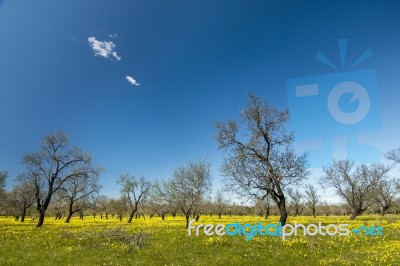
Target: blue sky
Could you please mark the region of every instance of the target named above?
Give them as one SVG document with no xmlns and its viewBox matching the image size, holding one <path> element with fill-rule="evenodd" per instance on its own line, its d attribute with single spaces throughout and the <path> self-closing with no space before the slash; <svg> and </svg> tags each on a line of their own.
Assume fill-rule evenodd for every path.
<svg viewBox="0 0 400 266">
<path fill-rule="evenodd" d="M 399 140 L 400 127 L 398 122 L 400 90 L 400 1 L 242 1 L 128 1 L 78 0 L 60 1 L 0 0 L 0 124 L 0 168 L 9 171 L 12 179 L 22 169 L 21 158 L 24 153 L 37 150 L 41 136 L 60 130 L 67 132 L 73 143 L 93 154 L 96 163 L 105 167 L 106 171 L 102 176 L 103 193 L 117 197 L 119 189 L 115 182 L 120 173 L 128 172 L 153 179 L 168 178 L 176 167 L 190 160 L 206 158 L 213 163 L 213 172 L 217 183 L 220 178 L 219 169 L 224 153 L 216 148 L 214 123 L 237 117 L 241 108 L 246 104 L 247 93 L 252 92 L 279 108 L 289 107 L 294 110 L 309 110 L 315 125 L 326 118 L 326 106 L 317 100 L 316 106 L 289 105 L 288 80 L 316 77 L 316 82 L 323 76 L 372 69 L 376 74 L 376 92 L 373 96 L 374 115 L 373 126 L 367 120 L 357 128 L 343 129 L 340 134 L 332 136 L 336 125 L 327 126 L 317 132 L 330 143 L 333 136 L 339 143 L 350 132 L 349 143 L 362 140 L 381 152 L 400 145 Z M 346 62 L 352 63 L 368 48 L 374 56 L 350 70 L 347 66 L 335 70 L 314 59 L 319 50 L 336 65 L 341 65 L 337 39 L 348 39 Z M 101 42 L 112 42 L 115 46 L 113 50 L 121 60 L 111 55 L 107 58 L 96 55 L 88 41 L 89 36 Z M 353 154 L 354 160 L 363 160 L 370 154 L 364 151 L 361 158 L 356 145 L 349 145 L 347 154 Z M 307 132 L 298 119 L 292 123 L 294 131 Z M 134 86 L 127 81 L 127 75 L 136 80 L 141 86 Z M 328 158 L 332 151 L 328 148 L 322 151 Z M 357 102 L 348 106 L 348 112 L 357 107 Z M 314 168 L 324 162 L 312 161 Z M 341 104 L 346 106 L 349 99 L 343 98 Z M 319 175 L 317 168 L 311 180 Z"/>
</svg>

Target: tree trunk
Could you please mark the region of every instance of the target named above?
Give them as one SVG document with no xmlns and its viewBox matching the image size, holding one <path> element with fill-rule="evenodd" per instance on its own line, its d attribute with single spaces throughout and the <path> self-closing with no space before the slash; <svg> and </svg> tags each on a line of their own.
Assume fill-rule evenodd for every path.
<svg viewBox="0 0 400 266">
<path fill-rule="evenodd" d="M 385 216 L 386 212 L 389 207 L 390 206 L 383 206 L 381 207 L 380 216 Z"/>
<path fill-rule="evenodd" d="M 65 223 L 69 223 L 72 216 L 72 214 L 70 211 L 65 221 Z"/>
<path fill-rule="evenodd" d="M 191 214 L 187 215 L 185 213 L 186 223 L 186 228 L 188 228 L 190 215 Z"/>
<path fill-rule="evenodd" d="M 128 219 L 128 223 L 131 223 L 134 216 L 137 210 L 135 209 L 131 211 L 133 212 L 130 213 L 130 215 Z"/>
<path fill-rule="evenodd" d="M 24 222 L 26 214 L 26 210 L 27 210 L 26 206 L 24 206 L 22 212 L 21 218 L 21 222 Z"/>
<path fill-rule="evenodd" d="M 350 220 L 354 220 L 358 215 L 362 214 L 363 211 L 359 209 L 355 209 L 350 218 Z"/>
<path fill-rule="evenodd" d="M 73 203 L 72 200 L 69 204 L 68 209 L 68 215 L 65 221 L 65 223 L 69 223 L 72 216 L 74 212 L 73 211 Z"/>
<path fill-rule="evenodd" d="M 265 215 L 265 219 L 268 219 L 270 212 L 269 208 L 267 208 L 266 211 Z"/>
<path fill-rule="evenodd" d="M 134 216 L 134 213 L 131 213 L 128 219 L 127 223 L 131 223 Z"/>
<path fill-rule="evenodd" d="M 43 225 L 45 216 L 45 211 L 42 209 L 40 209 L 39 212 L 39 217 L 38 222 L 36 226 L 37 227 L 41 227 Z"/>
<path fill-rule="evenodd" d="M 280 217 L 279 222 L 280 222 L 282 226 L 286 224 L 287 217 L 288 215 L 287 213 L 285 201 L 284 197 L 282 198 L 281 198 L 278 204 L 279 211 L 280 213 Z"/>
</svg>

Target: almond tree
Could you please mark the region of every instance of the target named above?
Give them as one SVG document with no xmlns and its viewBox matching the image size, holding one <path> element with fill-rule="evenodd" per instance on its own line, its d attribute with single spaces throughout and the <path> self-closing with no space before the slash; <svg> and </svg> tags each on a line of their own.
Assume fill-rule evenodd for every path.
<svg viewBox="0 0 400 266">
<path fill-rule="evenodd" d="M 280 222 L 284 225 L 288 216 L 286 206 L 286 199 L 284 191 L 289 186 L 300 182 L 309 175 L 307 158 L 305 154 L 299 156 L 295 152 L 292 146 L 294 139 L 294 135 L 286 130 L 286 124 L 289 119 L 289 114 L 288 110 L 280 111 L 270 106 L 268 103 L 253 95 L 250 95 L 248 105 L 241 113 L 241 121 L 231 120 L 225 123 L 216 123 L 217 133 L 216 138 L 220 149 L 227 149 L 230 153 L 224 160 L 222 172 L 225 177 L 226 187 L 231 190 L 242 196 L 249 197 L 255 197 L 261 193 L 265 196 L 269 195 L 276 204 L 280 213 Z"/>
<path fill-rule="evenodd" d="M 325 216 L 329 216 L 332 210 L 332 207 L 335 207 L 331 205 L 326 201 L 323 201 L 321 207 L 323 211 Z"/>
<path fill-rule="evenodd" d="M 317 190 L 313 185 L 309 184 L 310 185 L 306 185 L 305 194 L 305 205 L 309 208 L 311 209 L 314 219 L 316 216 L 316 207 L 320 202 L 320 198 L 318 194 L 317 195 Z"/>
<path fill-rule="evenodd" d="M 112 218 L 114 218 L 114 214 L 116 213 L 119 220 L 120 221 L 122 221 L 124 214 L 126 211 L 126 203 L 127 201 L 125 197 L 123 196 L 117 199 L 111 199 L 109 203 L 109 207 L 111 211 L 112 215 Z"/>
<path fill-rule="evenodd" d="M 376 197 L 378 188 L 380 182 L 386 179 L 386 175 L 390 169 L 382 164 L 376 164 L 367 165 L 363 164 L 355 166 L 353 161 L 347 160 L 341 160 L 337 161 L 335 160 L 332 165 L 324 166 L 323 170 L 325 174 L 320 180 L 321 186 L 325 188 L 330 187 L 334 188 L 338 196 L 345 200 L 352 209 L 352 214 L 350 219 L 353 220 L 367 210 L 369 206 L 370 206 L 376 202 Z"/>
<path fill-rule="evenodd" d="M 398 181 L 399 180 L 391 179 L 389 180 L 384 180 L 380 181 L 377 188 L 376 199 L 380 209 L 380 216 L 384 216 L 389 208 L 395 204 L 395 200 L 397 196 L 399 193 L 399 189 L 400 185 Z"/>
<path fill-rule="evenodd" d="M 107 221 L 109 217 L 108 216 L 110 208 L 110 198 L 104 195 L 99 195 L 95 198 L 94 202 L 94 206 L 95 204 L 100 211 L 100 216 L 102 220 L 103 218 L 103 212 L 105 215 L 105 217 Z"/>
<path fill-rule="evenodd" d="M 90 155 L 85 153 L 78 147 L 71 147 L 68 136 L 63 132 L 56 132 L 55 134 L 47 135 L 42 138 L 40 149 L 36 152 L 28 153 L 23 156 L 23 162 L 26 167 L 25 176 L 28 183 L 34 188 L 35 192 L 36 209 L 39 213 L 37 227 L 41 227 L 44 222 L 46 212 L 54 194 L 64 187 L 69 180 L 97 174 L 101 172 L 101 168 L 92 166 L 92 159 Z"/>
<path fill-rule="evenodd" d="M 397 178 L 393 178 L 393 179 L 381 181 L 378 188 L 377 199 L 380 209 L 380 215 L 384 216 L 387 210 L 392 206 L 396 205 L 396 200 L 399 195 L 400 191 L 400 180 Z M 400 164 L 400 148 L 395 148 L 397 149 L 393 149 L 385 154 L 385 157 L 389 160 L 393 161 L 395 165 Z"/>
<path fill-rule="evenodd" d="M 294 209 L 294 215 L 297 216 L 298 216 L 301 210 L 302 200 L 303 195 L 297 190 L 295 192 L 293 189 L 289 189 L 288 192 L 288 194 Z"/>
<path fill-rule="evenodd" d="M 4 171 L 0 171 L 0 206 L 4 204 L 6 197 L 6 193 L 5 188 L 6 184 L 6 180 L 8 176 L 8 172 Z"/>
<path fill-rule="evenodd" d="M 223 195 L 221 191 L 218 191 L 216 195 L 215 201 L 214 202 L 215 210 L 219 218 L 220 220 L 222 215 L 226 208 L 226 200 L 225 200 Z"/>
<path fill-rule="evenodd" d="M 125 198 L 130 210 L 129 218 L 128 219 L 128 223 L 131 223 L 134 216 L 137 211 L 138 211 L 139 205 L 143 199 L 148 193 L 150 189 L 151 185 L 144 177 L 139 178 L 139 179 L 132 175 L 128 173 L 121 175 L 117 183 L 122 186 L 121 191 L 124 198 Z"/>
<path fill-rule="evenodd" d="M 264 210 L 265 212 L 264 218 L 267 220 L 270 214 L 271 208 L 271 202 L 272 204 L 270 197 L 268 196 L 269 197 L 261 198 L 256 198 L 255 202 L 255 206 L 258 210 L 259 207 L 261 209 L 259 214 L 263 216 Z"/>
<path fill-rule="evenodd" d="M 20 176 L 17 177 L 17 182 L 14 187 L 11 193 L 11 196 L 14 200 L 17 206 L 16 206 L 20 211 L 21 218 L 21 222 L 24 222 L 28 208 L 29 208 L 34 204 L 35 200 L 35 191 L 33 187 Z"/>
<path fill-rule="evenodd" d="M 65 198 L 66 202 L 68 206 L 68 213 L 66 218 L 65 223 L 69 223 L 71 218 L 73 214 L 80 211 L 79 204 L 75 204 L 80 201 L 81 201 L 89 196 L 93 194 L 98 193 L 102 186 L 99 183 L 99 171 L 92 171 L 94 172 L 89 172 L 84 175 L 76 175 L 70 178 L 64 185 L 61 189 L 61 194 L 63 198 Z"/>
<path fill-rule="evenodd" d="M 210 173 L 211 164 L 206 161 L 201 161 L 197 162 L 189 162 L 186 166 L 180 167 L 174 171 L 172 178 L 166 182 L 157 183 L 157 188 L 158 192 L 165 202 L 168 202 L 171 206 L 175 206 L 181 210 L 186 219 L 186 227 L 188 227 L 190 216 L 196 208 L 210 191 L 211 189 L 211 171 Z"/>
<path fill-rule="evenodd" d="M 158 184 L 156 183 L 152 188 L 150 191 L 148 199 L 150 210 L 150 218 L 152 218 L 154 214 L 154 213 L 158 213 L 158 215 L 163 219 L 161 220 L 165 220 L 165 217 L 171 208 L 171 206 L 169 206 L 169 202 L 161 195 L 160 194 L 158 188 Z"/>
<path fill-rule="evenodd" d="M 400 148 L 395 148 L 397 149 L 393 149 L 386 153 L 385 155 L 387 159 L 391 160 L 396 164 L 400 164 Z"/>
</svg>

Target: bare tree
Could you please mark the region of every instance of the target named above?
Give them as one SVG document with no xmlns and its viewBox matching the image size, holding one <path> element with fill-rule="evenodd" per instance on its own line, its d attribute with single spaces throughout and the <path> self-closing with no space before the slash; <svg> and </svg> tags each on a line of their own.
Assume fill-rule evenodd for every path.
<svg viewBox="0 0 400 266">
<path fill-rule="evenodd" d="M 398 199 L 395 199 L 395 201 L 393 205 L 394 206 L 395 214 L 398 215 L 400 214 L 400 198 L 396 198 Z"/>
<path fill-rule="evenodd" d="M 269 219 L 268 218 L 270 214 L 271 206 L 272 201 L 269 196 L 266 197 L 256 198 L 255 203 L 255 207 L 259 216 L 264 216 L 265 219 Z"/>
<path fill-rule="evenodd" d="M 60 220 L 65 216 L 66 208 L 67 204 L 64 197 L 61 196 L 60 191 L 59 191 L 53 195 L 53 199 L 48 209 L 55 213 L 55 220 Z"/>
<path fill-rule="evenodd" d="M 354 163 L 348 160 L 340 160 L 338 161 L 334 161 L 332 165 L 322 167 L 325 174 L 321 179 L 321 184 L 324 188 L 331 187 L 335 189 L 337 194 L 348 203 L 352 210 L 351 220 L 353 220 L 359 215 L 368 209 L 369 206 L 376 202 L 376 193 L 380 181 L 385 179 L 386 174 L 391 169 L 381 164 L 374 164 L 368 165 L 362 164 L 354 167 Z"/>
<path fill-rule="evenodd" d="M 40 151 L 28 153 L 23 156 L 23 162 L 26 167 L 26 174 L 27 180 L 35 189 L 36 206 L 39 216 L 37 227 L 42 227 L 44 220 L 46 211 L 52 199 L 53 195 L 63 187 L 70 179 L 91 175 L 100 171 L 100 169 L 91 165 L 92 160 L 90 155 L 86 154 L 78 147 L 69 147 L 69 137 L 64 132 L 57 132 L 54 134 L 45 136 L 42 138 Z"/>
<path fill-rule="evenodd" d="M 397 149 L 393 149 L 385 154 L 385 157 L 390 160 L 394 161 L 395 164 L 400 164 L 400 148 L 395 148 Z"/>
<path fill-rule="evenodd" d="M 309 175 L 307 159 L 305 154 L 297 156 L 292 147 L 294 137 L 292 133 L 287 131 L 285 126 L 289 118 L 289 114 L 288 110 L 280 112 L 255 96 L 250 94 L 248 106 L 241 113 L 241 124 L 247 128 L 243 131 L 240 131 L 240 125 L 234 120 L 230 120 L 226 123 L 217 123 L 216 127 L 218 131 L 216 137 L 219 147 L 230 151 L 230 156 L 224 159 L 222 171 L 225 177 L 226 186 L 240 195 L 253 197 L 261 192 L 265 196 L 269 195 L 279 208 L 280 216 L 280 223 L 285 224 L 287 219 L 286 200 L 284 191 L 286 187 L 292 184 L 298 183 Z"/>
<path fill-rule="evenodd" d="M 318 194 L 317 195 L 317 190 L 313 185 L 309 184 L 310 185 L 306 185 L 305 194 L 305 199 L 306 199 L 305 203 L 307 207 L 311 209 L 314 219 L 316 216 L 316 207 L 320 202 L 320 198 Z"/>
<path fill-rule="evenodd" d="M 163 198 L 173 206 L 177 206 L 183 213 L 186 219 L 186 227 L 188 227 L 190 215 L 211 189 L 211 172 L 210 174 L 211 163 L 204 161 L 196 162 L 189 162 L 187 166 L 183 167 L 180 167 L 174 171 L 173 177 L 167 182 L 162 182 L 157 185 L 158 192 Z"/>
<path fill-rule="evenodd" d="M 107 196 L 103 195 L 99 195 L 95 198 L 94 203 L 100 211 L 100 216 L 102 220 L 103 218 L 103 212 L 105 215 L 106 220 L 108 220 L 109 216 L 108 216 L 110 209 L 110 200 Z"/>
<path fill-rule="evenodd" d="M 327 201 L 323 201 L 321 206 L 324 214 L 325 216 L 329 216 L 331 212 L 331 209 L 333 208 L 330 208 L 335 206 L 331 206 Z"/>
<path fill-rule="evenodd" d="M 100 171 L 91 171 L 86 173 L 82 175 L 77 174 L 73 176 L 66 181 L 61 189 L 61 195 L 65 198 L 68 205 L 68 213 L 65 222 L 69 223 L 71 218 L 74 213 L 79 212 L 79 207 L 76 203 L 95 193 L 98 193 L 102 186 L 99 183 L 99 175 Z"/>
<path fill-rule="evenodd" d="M 118 182 L 122 187 L 121 192 L 125 198 L 130 210 L 130 214 L 128 219 L 128 223 L 131 223 L 133 218 L 135 214 L 138 210 L 141 200 L 146 196 L 149 191 L 151 184 L 147 181 L 146 181 L 144 177 L 139 178 L 139 179 L 132 175 L 128 173 L 120 175 Z"/>
<path fill-rule="evenodd" d="M 389 208 L 394 205 L 397 194 L 398 196 L 399 190 L 399 183 L 396 179 L 392 179 L 390 180 L 381 180 L 378 185 L 376 195 L 376 199 L 379 206 L 381 216 L 384 216 Z"/>
<path fill-rule="evenodd" d="M 21 222 L 24 222 L 28 208 L 29 208 L 34 204 L 35 200 L 35 192 L 34 187 L 30 186 L 32 185 L 26 181 L 22 176 L 18 176 L 17 178 L 17 182 L 15 185 L 11 194 L 17 205 L 17 207 L 20 211 L 21 218 Z"/>
<path fill-rule="evenodd" d="M 195 204 L 192 212 L 192 216 L 195 220 L 196 222 L 200 219 L 200 215 L 203 213 L 205 213 L 206 206 L 205 205 L 206 201 L 207 200 L 203 199 L 196 204 Z"/>
<path fill-rule="evenodd" d="M 235 206 L 231 199 L 228 199 L 227 204 L 227 212 L 229 216 L 230 218 L 234 212 Z"/>
<path fill-rule="evenodd" d="M 5 216 L 6 218 L 11 215 L 14 216 L 16 222 L 17 220 L 18 222 L 21 212 L 21 211 L 18 205 L 12 192 L 5 191 L 3 194 L 3 197 L 1 205 L 1 210 L 0 214 Z"/>
<path fill-rule="evenodd" d="M 400 182 L 398 178 L 394 179 L 381 181 L 378 188 L 377 199 L 380 209 L 380 213 L 383 217 L 387 210 L 392 206 L 396 206 L 396 199 L 400 192 Z M 392 160 L 395 165 L 400 163 L 400 148 L 396 148 L 386 153 L 385 156 L 388 160 Z"/>
<path fill-rule="evenodd" d="M 150 216 L 151 219 L 155 212 L 156 213 L 163 219 L 161 220 L 165 220 L 165 217 L 171 208 L 168 201 L 163 197 L 159 193 L 158 185 L 156 183 L 151 189 L 149 193 L 148 202 L 149 200 Z"/>
<path fill-rule="evenodd" d="M 6 192 L 5 188 L 6 184 L 6 180 L 8 176 L 8 172 L 4 171 L 0 171 L 0 206 L 5 202 L 6 196 Z"/>
<path fill-rule="evenodd" d="M 293 205 L 295 217 L 299 215 L 301 210 L 302 200 L 303 195 L 297 190 L 295 191 L 291 188 L 289 189 L 288 190 L 288 194 L 291 201 L 292 206 Z"/>
<path fill-rule="evenodd" d="M 221 191 L 218 191 L 216 195 L 215 202 L 214 201 L 215 210 L 220 220 L 223 212 L 225 211 L 226 207 L 226 202 Z"/>
<path fill-rule="evenodd" d="M 119 220 L 122 221 L 124 214 L 126 211 L 126 203 L 127 201 L 125 197 L 123 196 L 117 199 L 111 199 L 109 204 L 112 213 L 112 217 L 114 217 L 114 213 L 116 213 Z"/>
<path fill-rule="evenodd" d="M 79 216 L 79 219 L 83 220 L 85 215 L 87 215 L 89 212 L 89 210 L 92 210 L 92 202 L 90 198 L 91 197 L 87 197 L 83 198 L 78 201 L 76 201 L 74 205 L 77 205 L 74 207 L 78 210 L 77 212 Z M 68 205 L 68 203 L 65 204 Z"/>
</svg>

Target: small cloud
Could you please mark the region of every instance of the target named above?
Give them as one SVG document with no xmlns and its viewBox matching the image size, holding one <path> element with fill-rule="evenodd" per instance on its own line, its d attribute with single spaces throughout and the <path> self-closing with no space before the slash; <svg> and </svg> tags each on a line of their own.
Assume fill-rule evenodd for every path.
<svg viewBox="0 0 400 266">
<path fill-rule="evenodd" d="M 115 34 L 110 34 L 107 36 L 114 39 L 118 37 L 118 34 L 114 33 Z"/>
<path fill-rule="evenodd" d="M 115 52 L 113 52 L 112 55 L 114 57 L 119 61 L 122 59 L 119 55 L 118 57 L 118 54 Z"/>
<path fill-rule="evenodd" d="M 134 78 L 130 76 L 126 76 L 127 81 L 132 85 L 135 86 L 140 86 L 140 85 Z"/>
<path fill-rule="evenodd" d="M 109 41 L 100 41 L 98 40 L 94 37 L 90 37 L 89 36 L 88 41 L 95 54 L 95 56 L 99 55 L 103 57 L 108 59 L 111 58 L 110 55 L 119 61 L 122 59 L 114 50 L 116 46 L 113 42 Z"/>
</svg>

